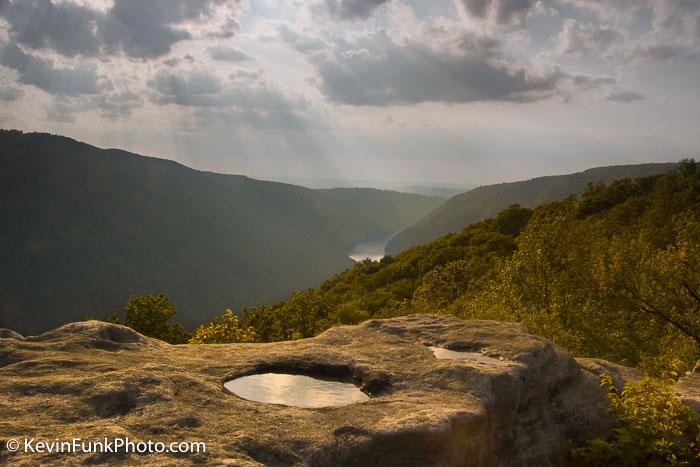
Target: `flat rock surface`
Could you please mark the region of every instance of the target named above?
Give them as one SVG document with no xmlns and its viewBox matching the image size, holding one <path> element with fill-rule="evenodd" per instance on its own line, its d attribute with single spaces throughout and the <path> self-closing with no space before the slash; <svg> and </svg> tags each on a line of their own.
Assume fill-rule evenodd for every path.
<svg viewBox="0 0 700 467">
<path fill-rule="evenodd" d="M 39 336 L 25 338 L 10 332 L 0 333 L 0 440 L 32 438 L 43 441 L 127 437 L 133 441 L 206 441 L 206 453 L 177 454 L 99 453 L 0 453 L 0 463 L 75 463 L 186 464 L 194 462 L 236 465 L 556 465 L 565 463 L 566 441 L 576 443 L 609 430 L 607 400 L 593 372 L 582 370 L 564 350 L 548 341 L 528 333 L 524 325 L 486 321 L 465 321 L 445 315 L 415 315 L 331 329 L 312 339 L 265 344 L 187 345 L 174 346 L 143 336 L 125 327 L 93 321 L 69 324 Z M 223 383 L 235 377 L 264 372 L 281 372 L 326 377 L 354 383 L 371 396 L 369 400 L 347 406 L 307 409 L 247 401 L 224 390 Z M 457 360 L 435 358 L 430 346 L 471 353 L 475 357 Z"/>
</svg>

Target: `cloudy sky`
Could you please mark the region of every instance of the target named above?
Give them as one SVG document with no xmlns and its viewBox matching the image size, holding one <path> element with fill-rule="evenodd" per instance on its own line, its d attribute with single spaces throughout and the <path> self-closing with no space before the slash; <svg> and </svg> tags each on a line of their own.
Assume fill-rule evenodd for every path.
<svg viewBox="0 0 700 467">
<path fill-rule="evenodd" d="M 0 0 L 0 127 L 62 134 L 94 144 L 174 159 L 195 168 L 261 177 L 325 177 L 419 182 L 484 183 L 573 171 L 599 165 L 697 157 L 700 141 L 700 0 L 147 0 Z"/>
</svg>

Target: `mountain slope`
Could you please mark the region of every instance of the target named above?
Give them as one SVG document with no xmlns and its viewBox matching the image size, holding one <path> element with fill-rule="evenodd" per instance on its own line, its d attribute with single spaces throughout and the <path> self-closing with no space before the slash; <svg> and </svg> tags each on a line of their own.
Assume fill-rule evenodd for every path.
<svg viewBox="0 0 700 467">
<path fill-rule="evenodd" d="M 415 217 L 418 212 L 428 212 L 442 204 L 446 200 L 437 196 L 430 196 L 369 188 L 334 188 L 319 190 L 325 194 L 356 209 L 364 216 L 378 225 L 386 232 L 398 225 L 410 226 L 420 219 Z"/>
<path fill-rule="evenodd" d="M 286 184 L 260 181 L 237 175 L 225 175 L 197 171 L 168 160 L 145 157 L 114 149 L 104 150 L 66 138 L 44 134 L 25 134 L 15 131 L 0 131 L 0 286 L 0 325 L 31 333 L 121 307 L 131 294 L 162 292 L 168 294 L 178 306 L 178 320 L 190 326 L 221 312 L 225 308 L 276 300 L 295 290 L 313 285 L 352 264 L 347 255 L 355 244 L 370 238 L 390 235 L 403 226 L 375 221 L 379 216 L 322 192 Z M 415 219 L 427 213 L 431 206 L 416 207 Z M 415 205 L 413 195 L 408 195 L 405 203 Z"/>
<path fill-rule="evenodd" d="M 636 178 L 664 173 L 673 169 L 677 165 L 672 163 L 653 163 L 651 164 L 625 165 L 593 168 L 585 171 L 572 174 L 540 177 L 524 181 L 497 184 L 478 187 L 465 193 L 452 197 L 414 225 L 403 230 L 390 239 L 386 248 L 386 254 L 394 255 L 413 246 L 422 245 L 450 233 L 461 231 L 465 226 L 493 216 L 511 204 L 519 204 L 526 207 L 533 207 L 550 202 L 559 200 L 581 192 L 589 183 L 600 182 L 606 183 L 623 178 Z"/>
</svg>

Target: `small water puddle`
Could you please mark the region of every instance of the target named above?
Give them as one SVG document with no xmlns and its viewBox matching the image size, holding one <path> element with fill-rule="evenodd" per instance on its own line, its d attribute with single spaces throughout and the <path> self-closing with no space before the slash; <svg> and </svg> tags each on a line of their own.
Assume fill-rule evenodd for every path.
<svg viewBox="0 0 700 467">
<path fill-rule="evenodd" d="M 224 383 L 224 387 L 229 391 L 244 399 L 259 402 L 307 408 L 313 408 L 341 406 L 368 400 L 370 398 L 353 384 L 330 380 L 326 380 L 302 375 L 274 373 L 264 373 L 240 377 Z"/>
<path fill-rule="evenodd" d="M 433 353 L 436 358 L 441 359 L 464 360 L 468 360 L 478 362 L 478 363 L 495 364 L 501 365 L 506 364 L 506 361 L 496 358 L 487 356 L 477 352 L 456 351 L 438 347 L 430 346 L 432 347 L 428 347 Z"/>
</svg>

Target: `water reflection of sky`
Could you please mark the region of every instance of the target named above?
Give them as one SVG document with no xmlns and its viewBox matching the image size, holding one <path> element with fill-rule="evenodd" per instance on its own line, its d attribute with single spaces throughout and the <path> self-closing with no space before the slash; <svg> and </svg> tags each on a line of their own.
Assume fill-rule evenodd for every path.
<svg viewBox="0 0 700 467">
<path fill-rule="evenodd" d="M 229 381 L 224 384 L 225 388 L 242 398 L 252 401 L 287 405 L 308 408 L 313 408 L 333 406 L 340 406 L 363 401 L 370 398 L 353 384 L 334 381 L 322 380 L 302 375 L 270 373 L 265 373 L 246 376 Z"/>
<path fill-rule="evenodd" d="M 470 360 L 475 362 L 491 364 L 502 364 L 503 362 L 499 359 L 487 356 L 477 352 L 455 351 L 439 347 L 428 347 L 433 353 L 436 358 L 441 359 L 466 360 Z"/>
<path fill-rule="evenodd" d="M 390 238 L 388 238 L 377 241 L 360 243 L 350 252 L 349 257 L 353 260 L 358 262 L 368 258 L 374 261 L 380 261 L 385 255 L 385 248 Z"/>
</svg>

